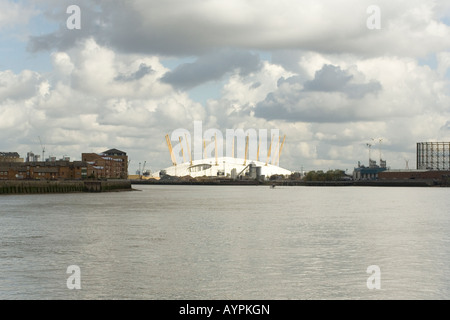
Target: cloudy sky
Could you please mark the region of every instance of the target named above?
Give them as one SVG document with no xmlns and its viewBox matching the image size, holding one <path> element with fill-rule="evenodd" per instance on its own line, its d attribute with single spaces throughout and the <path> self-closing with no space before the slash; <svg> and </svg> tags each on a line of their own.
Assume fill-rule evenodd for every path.
<svg viewBox="0 0 450 320">
<path fill-rule="evenodd" d="M 110 148 L 125 150 L 131 159 L 131 173 L 146 160 L 148 169 L 155 171 L 172 165 L 164 136 L 181 127 L 193 133 L 194 121 L 202 121 L 203 128 L 232 129 L 278 129 L 287 136 L 280 165 L 290 170 L 347 169 L 351 172 L 359 160 L 367 165 L 369 152 L 367 143 L 372 143 L 372 158 L 379 159 L 379 151 L 392 168 L 403 169 L 407 159 L 410 167 L 415 167 L 415 143 L 423 141 L 450 141 L 450 5 L 447 0 L 369 0 L 323 1 L 303 0 L 159 0 L 75 1 L 53 0 L 0 0 L 0 151 L 18 151 L 24 158 L 29 151 L 41 152 L 39 136 L 46 148 L 46 155 L 67 156 L 79 161 L 82 152 L 100 152 Z M 80 8 L 79 29 L 67 28 L 78 20 L 66 9 L 74 3 Z M 370 8 L 379 7 L 379 16 Z"/>
</svg>

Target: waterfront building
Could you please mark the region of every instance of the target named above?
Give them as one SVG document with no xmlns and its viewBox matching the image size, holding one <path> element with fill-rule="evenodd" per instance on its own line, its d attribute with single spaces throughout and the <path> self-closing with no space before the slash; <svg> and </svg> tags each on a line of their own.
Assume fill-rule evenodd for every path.
<svg viewBox="0 0 450 320">
<path fill-rule="evenodd" d="M 88 178 L 120 179 L 128 179 L 128 157 L 126 153 L 122 151 L 115 149 L 111 149 L 100 153 L 82 153 L 82 161 L 86 162 L 87 166 L 87 174 Z"/>
</svg>

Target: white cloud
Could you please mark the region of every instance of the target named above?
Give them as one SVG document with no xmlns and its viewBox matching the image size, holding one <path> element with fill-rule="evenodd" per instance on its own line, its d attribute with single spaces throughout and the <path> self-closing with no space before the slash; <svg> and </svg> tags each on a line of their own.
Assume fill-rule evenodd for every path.
<svg viewBox="0 0 450 320">
<path fill-rule="evenodd" d="M 80 32 L 70 31 L 65 27 L 66 9 L 70 1 L 43 0 L 38 3 L 46 18 L 60 24 L 60 29 L 47 35 L 36 35 L 29 40 L 31 50 L 49 50 L 53 68 L 46 74 L 28 70 L 15 73 L 9 70 L 0 71 L 0 121 L 2 148 L 18 149 L 22 154 L 38 146 L 37 136 L 43 137 L 48 148 L 56 154 L 79 158 L 81 153 L 115 147 L 127 151 L 135 164 L 147 160 L 152 168 L 159 169 L 171 164 L 163 136 L 178 128 L 192 130 L 193 120 L 202 120 L 205 128 L 279 129 L 287 138 L 280 164 L 291 169 L 309 168 L 350 167 L 367 158 L 367 142 L 376 137 L 383 137 L 384 156 L 390 165 L 402 167 L 406 156 L 412 156 L 416 141 L 450 139 L 449 81 L 447 76 L 450 65 L 450 27 L 444 23 L 450 11 L 446 1 L 377 1 L 381 11 L 381 30 L 370 30 L 366 27 L 367 9 L 371 1 L 350 0 L 345 2 L 303 0 L 262 1 L 248 0 L 216 1 L 145 1 L 141 0 L 105 2 L 79 1 L 83 18 Z M 32 1 L 30 6 L 9 2 L 0 3 L 0 30 L 13 26 L 27 24 L 38 2 Z M 216 80 L 220 94 L 202 105 L 189 97 L 189 88 Z M 170 56 L 188 58 L 193 62 L 170 70 L 160 62 Z M 418 62 L 429 55 L 436 58 L 436 69 Z M 272 61 L 263 58 L 272 55 Z"/>
<path fill-rule="evenodd" d="M 30 18 L 36 14 L 38 14 L 34 8 L 16 2 L 5 0 L 0 2 L 0 30 L 18 26 L 25 25 L 29 22 Z"/>
</svg>

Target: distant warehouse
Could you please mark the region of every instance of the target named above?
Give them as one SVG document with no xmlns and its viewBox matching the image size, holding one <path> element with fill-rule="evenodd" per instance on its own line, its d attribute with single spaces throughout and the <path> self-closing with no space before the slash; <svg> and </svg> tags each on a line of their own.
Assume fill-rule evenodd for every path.
<svg viewBox="0 0 450 320">
<path fill-rule="evenodd" d="M 383 180 L 431 180 L 448 182 L 450 177 L 450 142 L 417 142 L 416 157 L 417 161 L 416 166 L 416 170 L 390 170 L 380 173 L 379 178 Z"/>
</svg>

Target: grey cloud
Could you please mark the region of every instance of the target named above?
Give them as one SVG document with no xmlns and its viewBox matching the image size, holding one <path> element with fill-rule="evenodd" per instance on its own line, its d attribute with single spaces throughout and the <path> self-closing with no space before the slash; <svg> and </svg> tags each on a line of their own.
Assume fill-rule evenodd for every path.
<svg viewBox="0 0 450 320">
<path fill-rule="evenodd" d="M 358 103 L 364 96 L 370 93 L 376 93 L 381 90 L 381 83 L 374 81 L 367 83 L 352 83 L 353 76 L 346 71 L 338 67 L 330 65 L 324 65 L 322 69 L 316 72 L 314 79 L 303 83 L 302 76 L 293 76 L 289 78 L 279 78 L 278 83 L 279 89 L 267 95 L 265 99 L 257 104 L 255 110 L 255 116 L 269 120 L 284 120 L 290 122 L 302 121 L 307 122 L 330 122 L 334 123 L 345 122 L 356 120 L 363 120 L 374 119 L 372 115 L 365 110 L 365 106 L 360 106 Z"/>
<path fill-rule="evenodd" d="M 262 85 L 261 82 L 258 81 L 258 82 L 253 83 L 250 87 L 250 89 L 256 89 Z"/>
<path fill-rule="evenodd" d="M 117 81 L 121 81 L 126 82 L 138 80 L 149 74 L 153 73 L 155 71 L 150 67 L 152 66 L 147 66 L 146 64 L 142 63 L 137 71 L 130 75 L 123 74 L 119 74 L 115 79 Z"/>
<path fill-rule="evenodd" d="M 298 50 L 277 50 L 272 53 L 271 63 L 282 66 L 286 70 L 294 72 L 298 74 L 304 75 L 306 73 L 300 65 L 299 62 L 303 53 L 302 51 Z"/>
<path fill-rule="evenodd" d="M 321 91 L 328 92 L 339 91 L 343 91 L 348 82 L 353 78 L 349 75 L 338 67 L 331 65 L 324 65 L 322 69 L 316 72 L 314 80 L 308 81 L 304 84 L 305 90 L 312 91 Z"/>
<path fill-rule="evenodd" d="M 104 27 L 108 25 L 109 17 L 102 9 L 101 11 L 95 2 L 87 0 L 77 1 L 77 5 L 80 7 L 81 13 L 80 17 L 81 21 L 81 29 L 69 30 L 66 24 L 67 20 L 71 15 L 66 13 L 68 6 L 73 4 L 72 1 L 53 1 L 47 0 L 47 10 L 43 12 L 45 16 L 49 21 L 56 22 L 60 25 L 57 30 L 50 33 L 37 36 L 30 36 L 27 48 L 30 52 L 49 51 L 55 48 L 59 50 L 67 50 L 73 47 L 79 42 L 91 37 L 96 39 L 100 43 L 106 43 L 105 39 L 108 38 L 107 33 L 108 28 Z"/>
<path fill-rule="evenodd" d="M 306 91 L 335 92 L 341 92 L 346 93 L 348 97 L 358 99 L 363 97 L 369 93 L 375 93 L 381 90 L 381 85 L 379 82 L 371 81 L 370 83 L 360 84 L 351 83 L 353 76 L 346 71 L 342 70 L 340 67 L 331 65 L 324 65 L 321 70 L 317 71 L 313 80 L 305 82 L 304 87 Z"/>
<path fill-rule="evenodd" d="M 199 57 L 194 63 L 186 63 L 179 66 L 174 70 L 165 74 L 161 80 L 166 83 L 170 84 L 176 88 L 183 89 L 189 89 L 210 81 L 219 80 L 226 74 L 235 70 L 239 70 L 240 75 L 244 76 L 261 69 L 261 62 L 259 56 L 248 52 L 232 50 L 224 50 Z"/>
<path fill-rule="evenodd" d="M 139 0 L 118 0 L 114 1 L 84 0 L 76 1 L 82 10 L 82 30 L 68 30 L 65 25 L 68 16 L 65 10 L 74 1 L 64 0 L 43 0 L 39 2 L 49 19 L 60 23 L 60 29 L 45 35 L 31 37 L 29 47 L 31 51 L 47 50 L 55 48 L 63 51 L 82 39 L 93 37 L 100 45 L 107 45 L 115 50 L 127 53 L 135 53 L 185 56 L 200 55 L 215 48 L 226 47 L 265 50 L 294 50 L 282 52 L 274 58 L 275 63 L 280 63 L 294 72 L 297 67 L 294 60 L 295 50 L 315 51 L 323 53 L 353 53 L 368 56 L 383 54 L 408 55 L 425 55 L 430 51 L 447 50 L 450 43 L 448 35 L 450 28 L 443 25 L 441 32 L 434 32 L 437 28 L 426 28 L 436 22 L 434 17 L 424 25 L 420 34 L 404 30 L 413 30 L 422 20 L 416 17 L 414 7 L 407 0 L 396 6 L 385 4 L 382 16 L 387 25 L 382 34 L 367 29 L 365 25 L 367 17 L 366 9 L 371 2 L 356 0 L 345 6 L 339 3 L 331 2 L 314 15 L 309 15 L 314 9 L 313 4 L 305 3 L 300 13 L 294 14 L 299 5 L 294 1 L 281 5 L 270 2 L 242 2 L 234 6 L 218 2 L 214 5 L 203 0 L 181 1 Z M 280 21 L 279 16 L 285 13 L 287 18 Z M 300 22 L 308 17 L 307 26 Z M 233 15 L 232 9 L 241 10 Z M 421 42 L 425 44 L 421 46 L 413 45 Z M 387 24 L 388 21 L 393 21 L 398 23 Z"/>
<path fill-rule="evenodd" d="M 350 108 L 342 108 L 338 111 L 329 109 L 329 106 L 319 105 L 307 106 L 300 104 L 286 105 L 281 101 L 276 98 L 271 97 L 259 103 L 255 111 L 255 116 L 261 118 L 268 120 L 283 120 L 289 122 L 302 122 L 325 123 L 339 123 L 351 121 L 355 116 Z"/>
</svg>

